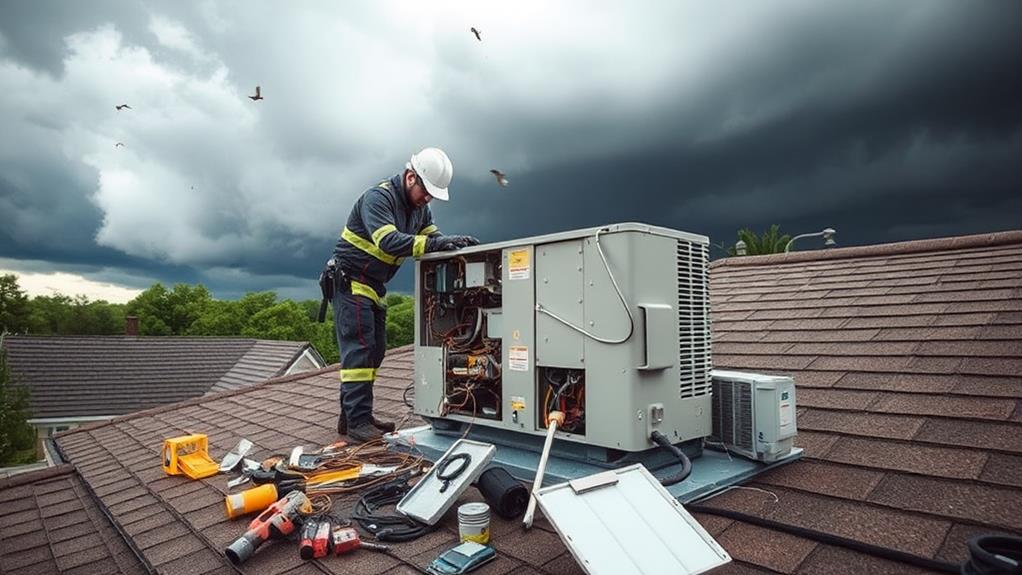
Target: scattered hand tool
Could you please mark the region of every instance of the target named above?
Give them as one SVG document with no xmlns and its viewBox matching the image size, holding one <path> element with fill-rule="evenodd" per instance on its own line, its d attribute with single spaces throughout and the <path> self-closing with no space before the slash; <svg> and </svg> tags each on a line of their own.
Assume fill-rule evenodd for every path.
<svg viewBox="0 0 1022 575">
<path fill-rule="evenodd" d="M 246 439 L 242 438 L 233 450 L 226 454 L 220 464 L 219 470 L 224 473 L 228 473 L 238 466 L 238 465 L 253 446 L 252 442 Z"/>
<path fill-rule="evenodd" d="M 276 539 L 285 538 L 296 529 L 296 521 L 300 514 L 312 513 L 312 504 L 302 491 L 293 491 L 272 505 L 252 521 L 247 532 L 228 547 L 225 551 L 227 558 L 235 565 L 241 564 L 254 554 L 259 547 L 271 538 Z"/>
<path fill-rule="evenodd" d="M 389 547 L 385 545 L 369 542 L 362 542 L 356 529 L 352 527 L 334 527 L 331 541 L 332 553 L 335 555 L 341 555 L 349 553 L 359 548 L 363 548 L 375 551 L 384 552 L 389 551 Z"/>
<path fill-rule="evenodd" d="M 557 426 L 564 422 L 564 414 L 559 411 L 551 411 L 548 417 L 548 427 L 544 445 L 540 460 L 538 465 L 534 482 L 531 492 L 529 502 L 523 520 L 523 526 L 526 530 L 530 529 L 532 525 L 537 502 L 536 493 L 542 486 L 542 482 Z"/>
</svg>

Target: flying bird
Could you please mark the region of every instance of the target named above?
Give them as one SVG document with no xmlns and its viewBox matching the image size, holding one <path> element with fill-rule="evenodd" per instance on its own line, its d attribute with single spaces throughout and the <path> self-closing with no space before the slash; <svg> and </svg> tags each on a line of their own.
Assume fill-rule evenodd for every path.
<svg viewBox="0 0 1022 575">
<path fill-rule="evenodd" d="M 471 26 L 470 30 L 475 36 L 478 41 L 481 41 L 481 32 L 475 28 Z"/>
<path fill-rule="evenodd" d="M 124 144 L 120 142 L 118 142 L 115 144 L 115 148 L 118 147 L 124 147 Z"/>
<path fill-rule="evenodd" d="M 261 88 L 260 86 L 256 86 L 255 91 L 255 95 L 253 96 L 247 96 L 254 101 L 256 101 L 264 99 L 261 95 Z"/>
<path fill-rule="evenodd" d="M 497 182 L 501 187 L 505 187 L 509 185 L 509 181 L 506 175 L 499 170 L 495 169 L 491 169 L 489 173 L 493 174 Z"/>
<path fill-rule="evenodd" d="M 124 109 L 133 109 L 127 104 L 120 104 L 122 105 L 117 105 L 115 106 L 118 111 L 120 111 Z"/>
</svg>

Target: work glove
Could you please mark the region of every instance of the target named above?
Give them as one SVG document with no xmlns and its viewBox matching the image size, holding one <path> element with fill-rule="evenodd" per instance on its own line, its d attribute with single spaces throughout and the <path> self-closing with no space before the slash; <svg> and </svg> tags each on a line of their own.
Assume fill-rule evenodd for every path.
<svg viewBox="0 0 1022 575">
<path fill-rule="evenodd" d="M 458 248 L 461 248 L 478 245 L 479 241 L 475 238 L 471 236 L 465 235 L 454 235 L 448 237 L 452 238 Z"/>
<path fill-rule="evenodd" d="M 442 251 L 449 251 L 458 249 L 460 247 L 454 240 L 455 236 L 438 236 L 427 238 L 426 247 L 426 252 L 428 253 Z"/>
<path fill-rule="evenodd" d="M 439 251 L 449 251 L 471 246 L 478 245 L 479 241 L 475 238 L 470 236 L 456 235 L 446 235 L 442 236 L 430 237 L 427 239 L 426 250 L 427 253 Z"/>
</svg>

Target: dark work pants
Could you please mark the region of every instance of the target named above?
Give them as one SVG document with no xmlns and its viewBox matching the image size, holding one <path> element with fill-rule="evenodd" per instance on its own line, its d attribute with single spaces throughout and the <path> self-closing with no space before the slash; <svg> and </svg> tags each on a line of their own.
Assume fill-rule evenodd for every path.
<svg viewBox="0 0 1022 575">
<path fill-rule="evenodd" d="M 349 428 L 358 426 L 370 420 L 373 409 L 373 385 L 377 368 L 382 364 L 386 349 L 386 309 L 373 302 L 370 298 L 359 295 L 352 295 L 350 285 L 344 282 L 337 287 L 332 303 L 337 340 L 340 353 L 341 409 L 347 420 Z"/>
</svg>

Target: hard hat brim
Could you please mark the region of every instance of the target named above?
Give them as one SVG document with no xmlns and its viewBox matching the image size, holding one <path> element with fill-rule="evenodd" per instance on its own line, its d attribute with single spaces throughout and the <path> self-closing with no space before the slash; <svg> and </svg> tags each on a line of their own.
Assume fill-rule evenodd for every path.
<svg viewBox="0 0 1022 575">
<path fill-rule="evenodd" d="M 439 200 L 446 201 L 449 199 L 448 188 L 440 188 L 435 186 L 425 179 L 420 177 L 420 179 L 423 183 L 428 193 L 434 198 Z"/>
</svg>

